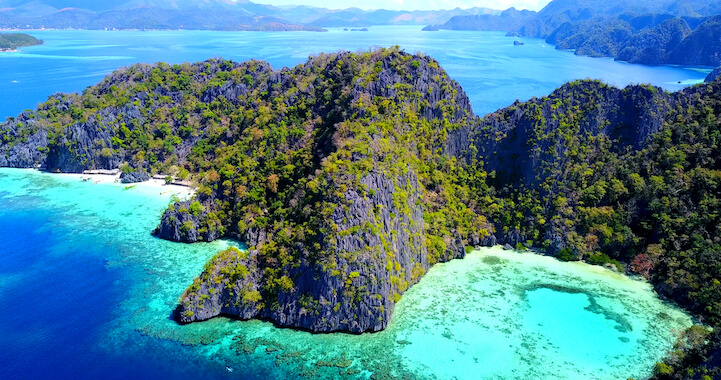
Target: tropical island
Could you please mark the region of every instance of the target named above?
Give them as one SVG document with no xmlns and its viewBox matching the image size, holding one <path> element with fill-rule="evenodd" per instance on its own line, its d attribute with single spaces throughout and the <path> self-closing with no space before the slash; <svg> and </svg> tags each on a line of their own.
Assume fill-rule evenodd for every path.
<svg viewBox="0 0 721 380">
<path fill-rule="evenodd" d="M 596 81 L 579 81 L 566 84 L 548 96 L 517 103 L 482 118 L 475 116 L 463 89 L 432 58 L 391 48 L 359 53 L 320 54 L 291 69 L 274 70 L 263 61 L 236 62 L 214 59 L 190 65 L 141 64 L 118 70 L 81 94 L 56 94 L 36 108 L 0 124 L 0 167 L 40 168 L 53 172 L 79 173 L 91 169 L 119 169 L 129 177 L 141 180 L 160 173 L 196 183 L 196 198 L 169 206 L 154 233 L 164 239 L 189 243 L 228 237 L 247 243 L 248 251 L 229 248 L 212 259 L 183 295 L 173 317 L 183 324 L 223 315 L 269 319 L 280 325 L 320 332 L 344 331 L 358 333 L 385 329 L 402 294 L 435 264 L 463 257 L 471 247 L 498 245 L 532 250 L 568 261 L 579 260 L 646 277 L 659 293 L 693 313 L 707 327 L 721 326 L 721 266 L 718 262 L 721 222 L 717 212 L 721 179 L 718 145 L 721 84 L 717 80 L 672 94 L 651 86 L 630 86 L 621 90 Z M 719 356 L 720 333 L 696 326 L 685 333 L 674 352 L 655 371 L 660 379 L 687 372 L 712 377 L 719 370 L 709 363 Z"/>
<path fill-rule="evenodd" d="M 511 8 L 499 14 L 473 15 L 462 15 L 454 16 L 444 23 L 427 27 L 425 31 L 453 30 L 505 31 L 509 36 L 541 38 L 560 49 L 573 50 L 575 54 L 599 57 L 612 57 L 618 60 L 652 65 L 665 64 L 712 66 L 721 66 L 721 7 L 718 2 L 704 0 L 685 2 L 669 0 L 654 2 L 631 2 L 616 0 L 603 2 L 554 0 L 538 12 Z"/>
<path fill-rule="evenodd" d="M 20 47 L 40 45 L 44 42 L 32 36 L 26 34 L 16 33 L 0 33 L 0 52 L 5 52 L 16 51 Z"/>
</svg>

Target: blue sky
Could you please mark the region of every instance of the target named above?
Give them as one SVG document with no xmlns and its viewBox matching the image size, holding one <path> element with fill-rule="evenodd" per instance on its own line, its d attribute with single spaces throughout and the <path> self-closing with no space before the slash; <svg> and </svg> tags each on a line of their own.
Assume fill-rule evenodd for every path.
<svg viewBox="0 0 721 380">
<path fill-rule="evenodd" d="M 255 0 L 256 3 L 264 3 L 276 5 L 307 5 L 334 9 L 341 8 L 356 7 L 364 9 L 426 10 L 461 8 L 484 7 L 495 9 L 506 9 L 512 6 L 521 9 L 539 10 L 551 1 L 549 0 L 343 0 L 339 1 L 317 0 Z"/>
</svg>

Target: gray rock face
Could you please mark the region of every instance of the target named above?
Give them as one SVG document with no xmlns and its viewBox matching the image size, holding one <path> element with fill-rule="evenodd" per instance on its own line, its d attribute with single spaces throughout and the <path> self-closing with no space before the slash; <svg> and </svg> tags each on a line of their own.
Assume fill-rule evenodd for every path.
<svg viewBox="0 0 721 380">
<path fill-rule="evenodd" d="M 715 69 L 705 78 L 705 82 L 709 83 L 721 79 L 721 78 L 718 77 L 721 77 L 721 67 L 719 67 Z"/>
<path fill-rule="evenodd" d="M 165 211 L 162 216 L 160 224 L 154 232 L 154 235 L 163 239 L 187 243 L 192 243 L 200 241 L 212 241 L 216 240 L 222 236 L 222 231 L 213 220 L 208 220 L 209 216 L 209 207 L 204 206 L 196 201 L 186 201 L 176 203 Z M 198 211 L 193 210 L 197 205 Z"/>
<path fill-rule="evenodd" d="M 147 172 L 141 171 L 134 171 L 127 173 L 121 173 L 120 177 L 121 183 L 137 183 L 149 181 L 151 177 Z"/>
<path fill-rule="evenodd" d="M 236 259 L 230 267 L 240 264 L 249 269 L 249 275 L 230 284 L 232 291 L 227 290 L 228 283 L 223 280 L 219 284 L 209 280 L 227 266 L 227 260 L 216 261 L 203 274 L 196 290 L 185 294 L 175 314 L 182 323 L 208 319 L 222 314 L 235 316 L 245 319 L 258 317 L 271 319 L 280 326 L 291 326 L 318 332 L 345 331 L 357 333 L 383 330 L 390 321 L 395 304 L 403 293 L 426 273 L 433 263 L 428 261 L 423 225 L 423 207 L 415 201 L 420 196 L 420 186 L 415 175 L 402 176 L 394 180 L 381 173 L 373 172 L 362 179 L 362 183 L 369 189 L 368 194 L 360 194 L 354 190 L 347 190 L 345 199 L 352 201 L 350 208 L 338 207 L 330 218 L 329 224 L 337 227 L 335 254 L 328 261 L 313 265 L 305 259 L 292 275 L 295 279 L 293 289 L 279 294 L 275 301 L 248 302 L 248 295 L 263 276 L 257 261 L 258 252 L 251 250 L 247 259 Z M 465 257 L 465 248 L 456 242 L 451 242 L 447 251 L 437 261 Z M 406 197 L 399 201 L 402 194 Z"/>
<path fill-rule="evenodd" d="M 66 173 L 81 173 L 85 170 L 92 169 L 115 169 L 121 164 L 122 157 L 115 153 L 104 154 L 102 149 L 112 146 L 111 140 L 115 133 L 113 128 L 96 119 L 92 119 L 85 123 L 80 123 L 70 126 L 67 130 L 64 137 L 56 144 L 49 146 L 46 165 L 48 170 Z"/>
<path fill-rule="evenodd" d="M 30 168 L 38 166 L 45 167 L 48 142 L 48 132 L 37 125 L 37 120 L 31 111 L 26 110 L 15 118 L 10 118 L 5 122 L 0 124 L 0 167 Z"/>
<path fill-rule="evenodd" d="M 180 323 L 187 323 L 209 319 L 222 314 L 234 316 L 243 319 L 249 319 L 259 316 L 264 306 L 260 299 L 258 284 L 260 284 L 262 270 L 258 266 L 257 257 L 248 255 L 236 250 L 228 250 L 216 256 L 203 273 L 186 292 L 182 301 L 174 311 L 173 317 Z"/>
<path fill-rule="evenodd" d="M 549 151 L 563 152 L 568 149 L 554 140 L 546 139 L 535 141 L 534 135 L 546 135 L 560 127 L 561 121 L 560 115 L 565 114 L 575 108 L 591 103 L 596 106 L 576 115 L 582 119 L 580 134 L 603 135 L 620 142 L 617 146 L 620 150 L 629 145 L 636 149 L 641 148 L 650 135 L 659 131 L 669 109 L 677 104 L 677 99 L 657 88 L 638 86 L 631 86 L 623 90 L 608 86 L 599 82 L 583 81 L 562 86 L 548 97 L 532 99 L 526 104 L 517 103 L 512 106 L 486 116 L 476 126 L 457 130 L 449 137 L 448 150 L 452 156 L 469 158 L 467 148 L 474 144 L 480 157 L 494 157 L 485 161 L 487 172 L 496 171 L 496 183 L 511 183 L 534 187 L 543 182 L 548 177 L 538 166 L 538 162 L 550 162 L 554 165 L 560 165 L 565 156 L 560 153 L 548 154 Z M 536 116 L 540 116 L 545 120 L 541 130 L 537 129 Z"/>
<path fill-rule="evenodd" d="M 473 117 L 473 113 L 469 98 L 458 82 L 445 76 L 439 81 L 432 79 L 440 74 L 437 68 L 431 67 L 432 57 L 418 57 L 418 65 L 410 80 L 397 71 L 392 69 L 392 59 L 383 60 L 383 69 L 380 73 L 377 81 L 371 83 L 366 87 L 359 85 L 355 87 L 353 96 L 356 100 L 364 93 L 374 97 L 379 96 L 391 98 L 397 97 L 398 93 L 395 85 L 401 83 L 407 83 L 422 94 L 427 105 L 421 109 L 421 116 L 427 119 L 444 119 L 444 111 L 441 103 L 452 99 L 457 107 L 454 112 L 449 118 L 451 122 L 457 122 L 465 117 Z"/>
<path fill-rule="evenodd" d="M 44 167 L 46 162 L 46 157 L 44 151 L 47 146 L 47 132 L 40 130 L 30 136 L 22 143 L 11 145 L 0 146 L 0 167 L 30 168 L 38 166 Z"/>
<path fill-rule="evenodd" d="M 244 318 L 267 318 L 278 324 L 320 332 L 343 331 L 358 333 L 385 329 L 402 294 L 425 274 L 433 264 L 465 256 L 465 246 L 494 241 L 483 229 L 472 235 L 452 229 L 426 234 L 423 204 L 419 201 L 426 194 L 411 157 L 408 163 L 388 161 L 382 148 L 368 153 L 352 152 L 347 159 L 352 162 L 370 159 L 368 171 L 336 172 L 323 177 L 325 189 L 313 194 L 312 203 L 300 188 L 297 195 L 282 202 L 293 212 L 293 233 L 307 235 L 289 242 L 279 239 L 281 221 L 241 223 L 246 200 L 211 184 L 195 200 L 176 203 L 165 211 L 154 234 L 160 238 L 187 243 L 230 237 L 245 241 L 250 248 L 247 255 L 232 251 L 217 256 L 185 295 L 174 316 L 183 324 L 224 314 Z M 203 89 L 197 99 L 199 103 L 211 103 L 218 99 L 233 103 L 250 91 L 280 91 L 293 94 L 283 98 L 288 108 L 297 106 L 301 99 L 328 97 L 340 102 L 308 104 L 309 127 L 317 129 L 312 141 L 300 139 L 297 144 L 312 144 L 308 175 L 320 175 L 315 166 L 338 148 L 334 136 L 340 123 L 355 121 L 356 115 L 373 116 L 373 108 L 352 105 L 382 97 L 412 105 L 413 115 L 439 125 L 438 120 L 461 124 L 474 119 L 470 101 L 458 83 L 450 79 L 437 62 L 423 55 L 411 56 L 400 52 L 373 56 L 374 74 L 362 79 L 351 64 L 346 66 L 340 61 L 352 62 L 348 53 L 316 58 L 325 78 L 339 87 L 316 81 L 298 86 L 302 68 L 273 71 L 267 63 L 254 62 L 245 64 L 253 69 Z M 197 64 L 170 84 L 131 94 L 122 103 L 85 109 L 80 97 L 67 95 L 49 106 L 70 111 L 63 113 L 64 130 L 36 144 L 0 144 L 0 150 L 25 149 L 11 156 L 14 164 L 44 164 L 51 171 L 78 172 L 89 169 L 113 169 L 126 162 L 138 172 L 123 175 L 124 182 L 144 181 L 150 162 L 170 162 L 182 165 L 210 122 L 200 113 L 166 118 L 159 104 L 181 104 L 190 87 L 209 81 L 207 72 L 232 70 L 235 64 L 213 60 Z M 154 71 L 171 70 L 159 63 L 156 67 L 141 65 L 116 72 L 88 91 L 100 98 L 113 93 L 113 84 L 139 80 Z M 179 134 L 162 149 L 142 152 L 148 161 L 138 157 L 136 130 L 160 140 L 168 129 Z M 328 207 L 321 217 L 290 202 Z M 398 119 L 397 127 L 412 130 L 416 125 Z M 229 130 L 223 137 L 232 143 L 236 130 Z M 267 255 L 267 245 L 281 246 Z M 313 224 L 302 225 L 305 214 Z M 196 129 L 180 131 L 190 123 Z M 21 121 L 33 123 L 30 114 Z M 442 147 L 440 142 L 433 142 L 435 150 Z M 383 136 L 373 137 L 381 145 Z M 11 130 L 7 122 L 0 127 Z M 284 253 L 294 256 L 286 261 Z"/>
</svg>

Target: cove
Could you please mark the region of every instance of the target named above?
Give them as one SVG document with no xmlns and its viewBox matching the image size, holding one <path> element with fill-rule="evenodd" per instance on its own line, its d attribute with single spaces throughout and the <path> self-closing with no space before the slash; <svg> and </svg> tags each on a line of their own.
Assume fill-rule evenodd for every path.
<svg viewBox="0 0 721 380">
<path fill-rule="evenodd" d="M 315 334 L 279 328 L 263 321 L 238 321 L 220 318 L 181 327 L 169 318 L 179 296 L 214 253 L 236 243 L 232 241 L 187 245 L 154 239 L 149 233 L 170 200 L 170 194 L 159 195 L 157 189 L 140 186 L 127 190 L 121 185 L 83 183 L 71 177 L 14 169 L 0 169 L 0 302 L 11 312 L 0 314 L 0 362 L 11 364 L 0 367 L 0 378 L 28 378 L 52 376 L 58 378 L 191 378 L 366 378 L 387 375 L 409 378 L 501 378 L 546 378 L 610 379 L 649 376 L 654 363 L 662 358 L 675 341 L 678 332 L 691 325 L 691 319 L 679 309 L 659 300 L 648 284 L 596 267 L 578 263 L 564 263 L 539 255 L 489 248 L 470 253 L 465 259 L 434 266 L 419 284 L 410 289 L 398 304 L 389 329 L 373 335 Z"/>
</svg>

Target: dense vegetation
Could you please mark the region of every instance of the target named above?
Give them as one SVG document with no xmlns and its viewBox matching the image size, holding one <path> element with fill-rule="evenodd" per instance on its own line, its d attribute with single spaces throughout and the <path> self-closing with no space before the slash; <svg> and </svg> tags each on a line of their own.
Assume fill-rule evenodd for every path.
<svg viewBox="0 0 721 380">
<path fill-rule="evenodd" d="M 608 264 L 648 277 L 660 294 L 674 300 L 693 312 L 708 326 L 721 326 L 721 219 L 718 212 L 721 202 L 721 83 L 717 82 L 669 95 L 654 87 L 634 87 L 618 90 L 597 82 L 576 82 L 565 85 L 550 96 L 521 103 L 487 116 L 470 133 L 473 151 L 488 160 L 489 180 L 497 204 L 485 209 L 500 234 L 505 234 L 507 239 L 540 247 L 564 260 L 582 260 L 594 264 Z M 661 370 L 660 377 L 675 375 L 679 378 L 706 375 L 706 367 L 692 369 L 706 356 L 718 359 L 718 348 L 701 348 L 707 338 L 719 346 L 719 334 L 709 337 L 707 330 L 697 329 L 688 333 L 695 336 L 680 338 L 678 346 L 688 348 L 673 353 Z M 712 364 L 708 376 L 719 376 L 718 365 Z M 468 131 L 458 131 L 459 138 Z"/>
<path fill-rule="evenodd" d="M 655 26 L 641 25 L 639 29 L 632 27 L 634 19 L 625 20 L 619 19 L 592 19 L 571 24 L 567 23 L 561 26 L 548 37 L 547 42 L 556 44 L 558 49 L 575 49 L 575 54 L 593 56 L 610 57 L 633 63 L 695 65 L 718 66 L 721 62 L 721 54 L 719 42 L 721 42 L 721 16 L 715 16 L 704 21 L 693 30 L 683 18 L 671 18 Z"/>
<path fill-rule="evenodd" d="M 39 45 L 44 42 L 32 36 L 26 34 L 14 33 L 2 33 L 0 36 L 0 49 L 5 50 L 12 50 L 16 49 L 20 47 L 29 46 Z"/>
<path fill-rule="evenodd" d="M 464 255 L 464 248 L 488 234 L 485 218 L 469 209 L 470 195 L 464 182 L 483 175 L 442 154 L 447 134 L 473 116 L 466 96 L 433 59 L 392 49 L 357 54 L 345 53 L 312 57 L 307 64 L 274 72 L 266 62 L 251 61 L 240 64 L 216 59 L 193 65 L 137 65 L 117 72 L 80 95 L 60 95 L 1 127 L 6 150 L 0 165 L 29 166 L 39 164 L 52 171 L 81 171 L 87 168 L 120 167 L 126 172 L 163 173 L 194 180 L 198 184 L 197 201 L 173 205 L 164 215 L 157 232 L 160 237 L 189 242 L 232 236 L 248 243 L 257 255 L 236 258 L 244 268 L 255 268 L 249 276 L 225 277 L 244 284 L 231 297 L 257 291 L 263 296 L 246 312 L 317 330 L 346 329 L 356 331 L 383 329 L 400 294 L 417 281 L 433 263 Z M 188 310 L 180 318 L 200 318 L 201 312 Z M 331 285 L 321 286 L 313 282 L 318 275 Z M 323 318 L 306 315 L 311 306 Z M 309 301 L 301 306 L 294 301 L 303 296 Z M 197 299 L 190 299 L 188 307 L 196 308 Z"/>
<path fill-rule="evenodd" d="M 248 253 L 231 248 L 215 257 L 186 292 L 175 316 L 184 323 L 225 313 L 245 318 L 264 317 L 281 324 L 319 331 L 376 331 L 387 326 L 395 301 L 435 263 L 463 256 L 467 245 L 500 243 L 542 250 L 563 260 L 580 260 L 642 275 L 651 281 L 659 293 L 690 310 L 707 326 L 721 327 L 721 216 L 721 85 L 718 81 L 670 94 L 652 86 L 633 86 L 620 90 L 592 80 L 568 83 L 549 96 L 518 103 L 482 118 L 474 117 L 464 92 L 430 57 L 406 54 L 396 48 L 358 53 L 321 54 L 294 68 L 274 72 L 267 63 L 215 60 L 185 65 L 137 65 L 119 71 L 78 95 L 55 95 L 39 107 L 0 124 L 0 166 L 40 167 L 63 171 L 121 167 L 124 172 L 162 173 L 196 182 L 197 198 L 169 206 L 156 233 L 165 238 L 190 242 L 228 236 L 248 242 Z M 719 334 L 697 326 L 682 334 L 674 352 L 655 368 L 658 378 L 698 378 L 719 376 Z"/>
</svg>

